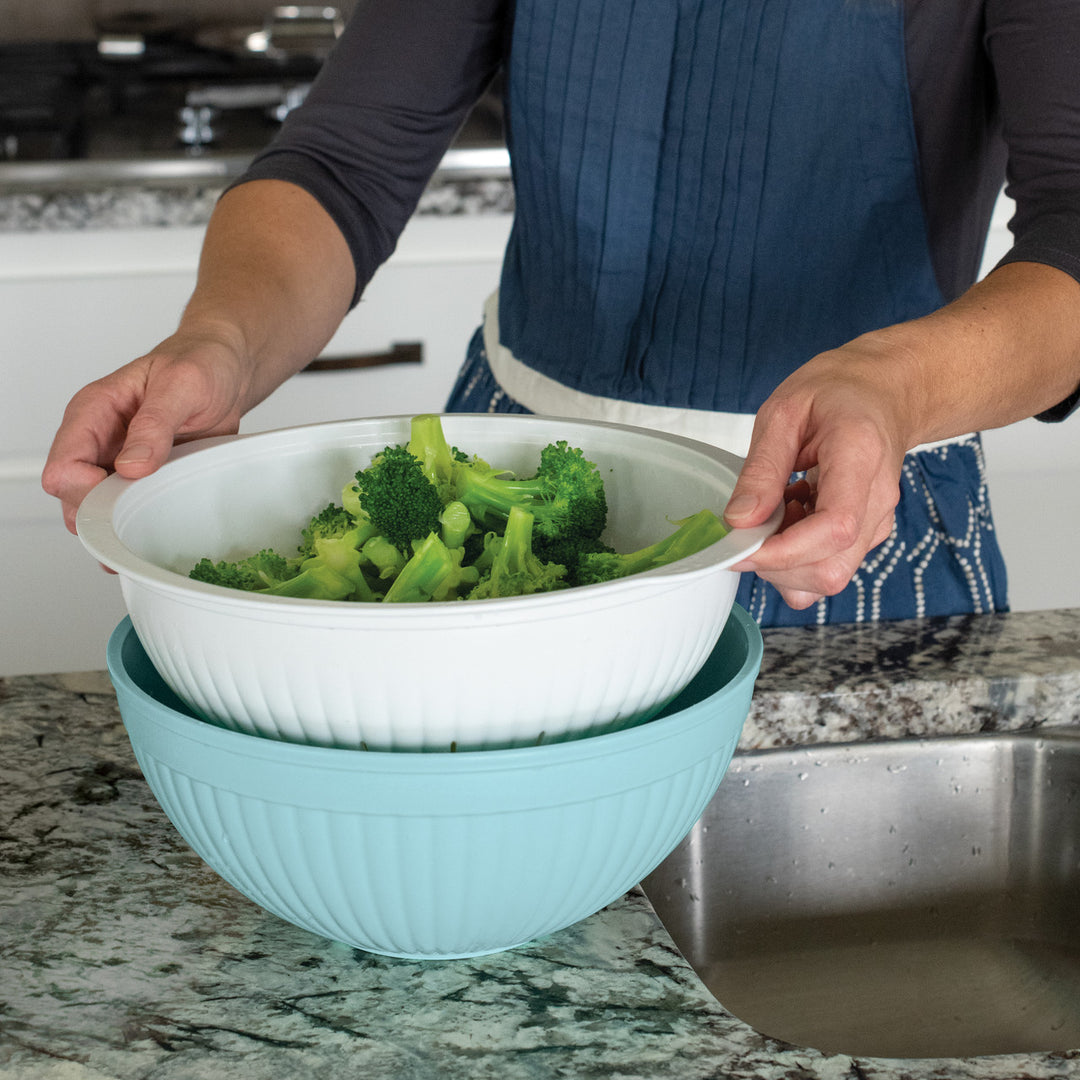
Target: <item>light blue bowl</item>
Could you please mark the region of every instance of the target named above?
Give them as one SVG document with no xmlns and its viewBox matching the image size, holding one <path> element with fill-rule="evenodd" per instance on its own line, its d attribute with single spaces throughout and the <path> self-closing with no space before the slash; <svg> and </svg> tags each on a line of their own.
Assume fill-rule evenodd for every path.
<svg viewBox="0 0 1080 1080">
<path fill-rule="evenodd" d="M 457 958 L 505 950 L 566 927 L 610 904 L 657 866 L 684 837 L 712 797 L 730 762 L 746 717 L 763 651 L 757 625 L 736 605 L 714 652 L 691 684 L 660 717 L 636 728 L 562 743 L 517 749 L 446 753 L 377 752 L 323 748 L 276 741 L 221 728 L 193 717 L 159 678 L 126 618 L 110 638 L 107 657 L 122 717 L 144 777 L 167 815 L 190 846 L 225 880 L 267 911 L 316 934 L 376 953 L 413 958 Z"/>
</svg>

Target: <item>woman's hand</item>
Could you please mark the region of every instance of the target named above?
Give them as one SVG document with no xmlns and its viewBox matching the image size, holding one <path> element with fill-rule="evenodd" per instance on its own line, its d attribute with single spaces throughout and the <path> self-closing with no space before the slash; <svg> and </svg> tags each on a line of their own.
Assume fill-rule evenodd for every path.
<svg viewBox="0 0 1080 1080">
<path fill-rule="evenodd" d="M 746 462 L 724 515 L 732 526 L 746 527 L 764 522 L 782 499 L 787 499 L 783 527 L 736 570 L 752 570 L 777 587 L 790 607 L 805 608 L 823 596 L 836 594 L 848 583 L 866 554 L 890 535 L 904 454 L 916 445 L 1018 421 L 1052 407 L 1075 393 L 1080 379 L 1080 284 L 1070 276 L 1048 265 L 1018 262 L 1000 266 L 951 304 L 927 316 L 863 335 L 843 347 L 817 355 L 783 382 L 759 410 Z M 789 486 L 792 472 L 807 472 L 806 483 Z"/>
<path fill-rule="evenodd" d="M 68 406 L 43 471 L 42 487 L 62 501 L 65 524 L 74 533 L 76 511 L 86 493 L 112 470 L 133 480 L 153 472 L 164 462 L 175 442 L 237 431 L 241 417 L 320 352 L 346 313 L 355 288 L 355 269 L 347 243 L 331 217 L 311 195 L 287 182 L 253 181 L 229 190 L 219 201 L 210 220 L 202 249 L 196 286 L 176 332 L 150 352 L 79 391 Z"/>
<path fill-rule="evenodd" d="M 734 570 L 752 570 L 775 586 L 790 607 L 801 609 L 844 588 L 869 550 L 886 539 L 892 528 L 909 425 L 906 399 L 894 395 L 873 342 L 861 340 L 817 357 L 784 381 L 758 412 L 749 453 L 724 515 L 731 525 L 745 528 L 765 521 L 782 499 L 786 508 L 780 530 Z M 805 472 L 805 478 L 791 483 L 793 472 Z"/>
<path fill-rule="evenodd" d="M 112 470 L 132 479 L 154 472 L 166 459 L 176 441 L 236 432 L 243 412 L 251 406 L 250 375 L 239 350 L 221 334 L 188 332 L 177 333 L 143 356 L 81 389 L 68 405 L 43 470 L 42 487 L 61 501 L 66 527 L 74 533 L 77 509 L 85 495 Z"/>
</svg>

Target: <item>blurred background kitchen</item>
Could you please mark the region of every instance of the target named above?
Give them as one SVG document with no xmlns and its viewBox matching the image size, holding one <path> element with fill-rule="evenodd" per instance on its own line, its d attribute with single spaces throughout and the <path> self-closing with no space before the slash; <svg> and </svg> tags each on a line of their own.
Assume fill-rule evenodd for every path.
<svg viewBox="0 0 1080 1080">
<path fill-rule="evenodd" d="M 57 504 L 39 490 L 39 473 L 65 404 L 79 387 L 147 350 L 171 330 L 192 286 L 203 228 L 217 196 L 303 97 L 355 0 L 328 6 L 276 7 L 254 0 L 0 0 L 0 540 L 9 579 L 0 597 L 0 675 L 101 668 L 106 637 L 124 612 L 116 581 L 99 570 L 62 526 Z M 512 219 L 513 199 L 496 85 L 478 105 L 443 162 L 394 254 L 318 360 L 246 417 L 245 431 L 348 417 L 440 409 L 486 297 L 497 283 L 501 254 Z M 993 505 L 1010 573 L 1012 607 L 1017 611 L 1080 606 L 1080 569 L 1073 555 L 1080 526 L 1080 505 L 1070 490 L 1080 472 L 1080 421 L 1050 427 L 1032 420 L 985 435 Z M 1009 246 L 1009 200 L 1001 198 L 984 261 L 988 269 Z"/>
</svg>

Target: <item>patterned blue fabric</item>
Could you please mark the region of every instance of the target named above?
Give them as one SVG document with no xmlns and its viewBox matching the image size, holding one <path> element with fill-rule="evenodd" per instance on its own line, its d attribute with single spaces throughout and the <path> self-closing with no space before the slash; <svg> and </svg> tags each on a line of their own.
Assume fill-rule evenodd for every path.
<svg viewBox="0 0 1080 1080">
<path fill-rule="evenodd" d="M 774 587 L 751 574 L 743 574 L 736 600 L 763 626 L 865 621 L 1000 610 L 1006 609 L 1006 572 L 996 541 L 989 504 L 981 443 L 976 435 L 965 442 L 906 456 L 895 528 L 890 538 L 870 552 L 850 584 L 841 593 L 800 612 L 787 607 Z M 529 413 L 498 385 L 488 364 L 480 330 L 470 343 L 467 360 L 447 403 L 448 412 Z"/>
</svg>

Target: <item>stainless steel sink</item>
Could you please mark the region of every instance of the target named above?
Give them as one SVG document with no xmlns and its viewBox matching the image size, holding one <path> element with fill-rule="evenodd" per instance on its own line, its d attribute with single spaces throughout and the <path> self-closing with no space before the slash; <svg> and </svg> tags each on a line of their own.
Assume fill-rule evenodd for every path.
<svg viewBox="0 0 1080 1080">
<path fill-rule="evenodd" d="M 1000 734 L 768 751 L 737 755 L 715 798 L 686 840 L 642 885 L 676 944 L 723 1006 L 764 1034 L 828 1052 L 907 1058 L 1063 1050 L 1080 1047 L 1080 733 L 1059 729 L 1051 733 Z"/>
</svg>

